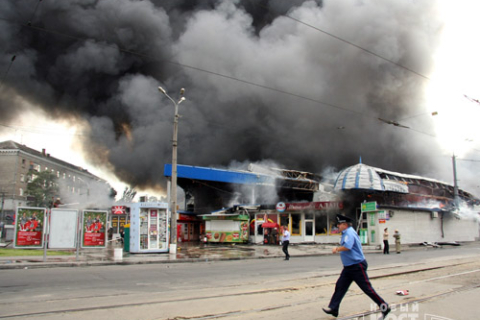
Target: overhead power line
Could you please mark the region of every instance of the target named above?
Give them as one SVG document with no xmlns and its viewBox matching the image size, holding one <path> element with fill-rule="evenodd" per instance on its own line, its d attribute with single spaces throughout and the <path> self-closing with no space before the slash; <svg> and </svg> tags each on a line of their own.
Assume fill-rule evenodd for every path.
<svg viewBox="0 0 480 320">
<path fill-rule="evenodd" d="M 290 15 L 283 15 L 286 17 L 297 22 L 329 36 L 337 40 L 347 44 L 365 52 L 376 57 L 412 73 L 427 80 L 432 80 L 424 75 L 414 70 L 400 64 L 390 59 L 384 57 L 372 51 L 362 47 L 350 41 L 346 40 L 326 31 L 314 26 L 302 21 L 295 18 Z"/>
<path fill-rule="evenodd" d="M 158 61 L 201 72 L 246 84 L 268 90 L 291 96 L 332 108 L 356 114 L 360 116 L 369 117 L 373 119 L 377 119 L 376 115 L 371 115 L 349 108 L 340 106 L 324 101 L 307 97 L 284 90 L 275 88 L 250 81 L 208 70 L 165 59 L 158 60 L 146 54 L 120 47 L 115 44 L 110 44 L 105 41 L 103 45 L 113 47 L 119 51 L 154 61 Z M 425 79 L 430 80 L 429 78 L 416 71 L 406 67 L 382 56 L 374 52 L 326 31 L 298 19 L 285 13 L 284 16 L 296 22 L 306 26 L 353 47 L 372 55 L 385 61 L 415 74 Z M 84 38 L 45 28 L 31 25 L 39 5 L 42 0 L 38 0 L 37 4 L 30 20 L 27 24 L 20 24 L 21 26 L 33 29 L 39 31 L 54 34 L 61 36 L 66 37 L 80 41 L 85 41 L 94 40 L 99 41 L 99 39 Z M 268 10 L 264 5 L 253 2 L 250 3 Z M 11 23 L 17 23 L 0 17 L 0 19 L 5 20 Z M 425 134 L 424 132 L 416 131 Z"/>
</svg>

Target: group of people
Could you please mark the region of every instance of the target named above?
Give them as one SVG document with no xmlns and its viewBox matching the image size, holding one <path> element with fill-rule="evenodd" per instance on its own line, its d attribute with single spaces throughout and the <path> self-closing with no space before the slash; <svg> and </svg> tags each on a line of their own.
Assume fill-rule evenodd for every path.
<svg viewBox="0 0 480 320">
<path fill-rule="evenodd" d="M 85 226 L 86 232 L 93 233 L 97 233 L 104 232 L 104 224 L 101 220 L 99 215 L 97 215 L 96 219 L 92 219 L 92 218 L 90 215 L 88 218 L 86 222 L 85 221 Z"/>
<path fill-rule="evenodd" d="M 384 245 L 383 254 L 389 254 L 389 237 L 388 228 L 385 228 L 384 231 L 383 235 L 383 239 Z M 393 236 L 395 240 L 396 249 L 396 253 L 399 254 L 401 253 L 401 236 L 398 230 L 399 229 L 396 229 L 393 235 Z"/>
<path fill-rule="evenodd" d="M 36 229 L 40 226 L 40 222 L 37 218 L 36 216 L 36 212 L 33 212 L 32 216 L 29 218 L 27 217 L 25 211 L 20 219 L 20 223 L 19 225 L 20 231 L 36 231 Z"/>
</svg>

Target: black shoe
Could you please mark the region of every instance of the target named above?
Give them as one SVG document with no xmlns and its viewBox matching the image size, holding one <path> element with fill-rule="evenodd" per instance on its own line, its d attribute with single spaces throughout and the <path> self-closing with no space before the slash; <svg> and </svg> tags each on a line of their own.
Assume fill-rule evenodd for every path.
<svg viewBox="0 0 480 320">
<path fill-rule="evenodd" d="M 382 320 L 386 319 L 387 315 L 391 312 L 391 308 L 388 306 L 385 311 L 382 311 Z"/>
<path fill-rule="evenodd" d="M 338 310 L 333 310 L 329 308 L 322 308 L 323 311 L 327 314 L 329 314 L 335 317 L 339 316 L 338 315 Z"/>
</svg>

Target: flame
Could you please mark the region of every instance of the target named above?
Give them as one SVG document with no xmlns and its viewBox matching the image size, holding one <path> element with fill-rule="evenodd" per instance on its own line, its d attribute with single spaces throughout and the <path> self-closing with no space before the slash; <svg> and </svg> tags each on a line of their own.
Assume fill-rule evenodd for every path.
<svg viewBox="0 0 480 320">
<path fill-rule="evenodd" d="M 132 142 L 133 140 L 131 125 L 128 123 L 121 123 L 120 126 L 120 132 L 123 133 L 129 142 Z"/>
</svg>

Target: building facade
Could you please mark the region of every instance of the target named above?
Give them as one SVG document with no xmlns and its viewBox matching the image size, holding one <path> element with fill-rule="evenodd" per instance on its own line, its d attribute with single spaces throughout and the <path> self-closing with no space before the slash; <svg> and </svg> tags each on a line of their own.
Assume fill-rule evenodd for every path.
<svg viewBox="0 0 480 320">
<path fill-rule="evenodd" d="M 99 197 L 107 197 L 112 193 L 111 188 L 107 182 L 94 175 L 82 168 L 53 157 L 48 154 L 45 149 L 38 151 L 13 141 L 0 142 L 0 186 L 1 208 L 0 220 L 6 225 L 12 225 L 16 209 L 19 207 L 27 206 L 28 200 L 26 192 L 28 184 L 37 172 L 50 171 L 56 178 L 56 183 L 58 184 L 59 194 L 52 199 L 52 203 L 61 204 L 65 206 L 71 205 L 77 207 L 87 208 L 93 206 L 98 206 L 99 201 Z"/>
<path fill-rule="evenodd" d="M 454 187 L 445 183 L 432 179 L 392 172 L 369 166 L 360 163 L 342 170 L 331 184 L 320 185 L 313 175 L 298 171 L 280 170 L 267 172 L 222 170 L 209 168 L 178 166 L 178 185 L 191 195 L 192 211 L 205 215 L 217 210 L 232 214 L 228 208 L 239 206 L 248 211 L 250 217 L 249 228 L 250 243 L 275 243 L 270 234 L 279 234 L 281 227 L 287 226 L 291 234 L 291 243 L 338 243 L 341 235 L 336 227 L 335 217 L 337 213 L 349 216 L 354 220 L 354 227 L 359 233 L 364 244 L 380 246 L 383 242 L 381 236 L 386 226 L 392 234 L 395 229 L 399 229 L 402 234 L 402 243 L 407 244 L 430 242 L 475 241 L 479 236 L 479 213 L 475 209 L 479 202 L 477 198 L 465 191 L 459 189 L 457 194 Z M 464 211 L 454 206 L 456 193 L 460 203 L 467 207 L 471 215 L 462 214 Z M 362 210 L 364 202 L 375 202 L 374 208 L 368 211 Z M 170 177 L 171 167 L 166 165 L 165 176 Z M 221 214 L 217 213 L 216 219 L 221 220 Z"/>
</svg>

